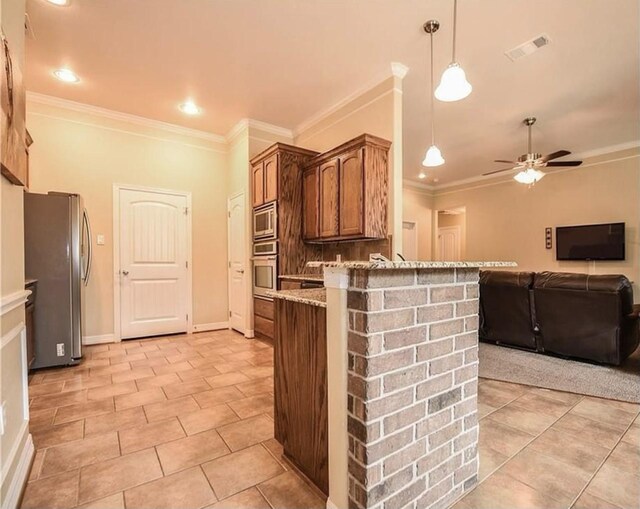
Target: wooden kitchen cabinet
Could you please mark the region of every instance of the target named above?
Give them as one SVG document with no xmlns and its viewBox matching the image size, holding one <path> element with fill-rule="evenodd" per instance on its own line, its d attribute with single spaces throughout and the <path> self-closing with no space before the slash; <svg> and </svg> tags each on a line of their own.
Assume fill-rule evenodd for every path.
<svg viewBox="0 0 640 509">
<path fill-rule="evenodd" d="M 304 170 L 303 194 L 305 201 L 303 209 L 303 237 L 305 241 L 322 242 L 333 242 L 343 240 L 374 239 L 383 239 L 387 237 L 388 206 L 388 153 L 391 143 L 375 136 L 364 134 L 314 158 Z M 317 178 L 312 178 L 315 171 Z M 318 228 L 313 227 L 318 222 Z"/>
<path fill-rule="evenodd" d="M 319 166 L 314 166 L 303 171 L 303 239 L 314 239 L 319 237 L 319 216 L 318 211 L 319 173 Z"/>
<path fill-rule="evenodd" d="M 257 207 L 265 203 L 264 176 L 264 166 L 262 161 L 252 167 L 252 172 L 253 206 Z"/>
<path fill-rule="evenodd" d="M 342 236 L 364 235 L 364 208 L 363 204 L 364 182 L 363 148 L 360 148 L 349 152 L 339 158 L 340 164 L 340 194 L 339 217 L 339 234 Z"/>
<path fill-rule="evenodd" d="M 278 154 L 275 153 L 264 161 L 264 204 L 278 199 Z"/>
<path fill-rule="evenodd" d="M 273 239 L 277 241 L 277 276 L 299 274 L 303 272 L 308 261 L 323 259 L 321 246 L 304 243 L 302 238 L 303 224 L 303 169 L 312 158 L 318 155 L 318 152 L 282 143 L 276 143 L 251 159 L 251 187 L 252 195 L 251 202 L 255 208 L 271 202 L 277 202 L 277 238 Z M 273 309 L 273 301 L 254 298 L 254 330 L 257 336 L 264 339 L 272 339 L 274 334 Z M 276 279 L 275 290 L 280 289 L 280 281 Z"/>
<path fill-rule="evenodd" d="M 274 377 L 274 436 L 283 447 L 284 456 L 310 481 L 324 494 L 328 496 L 329 480 L 329 470 L 327 356 L 326 308 L 280 299 L 275 300 Z"/>
<path fill-rule="evenodd" d="M 319 191 L 319 205 L 318 209 L 320 221 L 320 238 L 327 238 L 336 237 L 340 233 L 338 207 L 339 195 L 339 159 L 335 158 L 319 166 L 319 180 L 320 184 Z"/>
</svg>

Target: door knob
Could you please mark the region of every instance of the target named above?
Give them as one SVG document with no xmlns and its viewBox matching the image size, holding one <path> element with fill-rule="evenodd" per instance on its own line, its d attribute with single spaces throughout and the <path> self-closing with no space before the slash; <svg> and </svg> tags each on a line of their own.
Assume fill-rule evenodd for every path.
<svg viewBox="0 0 640 509">
<path fill-rule="evenodd" d="M 129 272 L 130 271 L 123 270 L 122 273 L 124 276 L 128 276 Z"/>
</svg>

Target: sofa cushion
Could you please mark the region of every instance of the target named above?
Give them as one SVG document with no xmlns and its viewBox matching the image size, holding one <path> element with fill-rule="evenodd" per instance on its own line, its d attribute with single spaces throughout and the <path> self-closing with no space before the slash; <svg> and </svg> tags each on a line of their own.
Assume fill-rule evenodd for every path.
<svg viewBox="0 0 640 509">
<path fill-rule="evenodd" d="M 480 323 L 479 336 L 482 340 L 512 345 L 532 349 L 536 349 L 536 339 L 533 329 L 531 310 L 531 298 L 530 289 L 533 282 L 534 274 L 530 272 L 480 271 Z"/>
</svg>

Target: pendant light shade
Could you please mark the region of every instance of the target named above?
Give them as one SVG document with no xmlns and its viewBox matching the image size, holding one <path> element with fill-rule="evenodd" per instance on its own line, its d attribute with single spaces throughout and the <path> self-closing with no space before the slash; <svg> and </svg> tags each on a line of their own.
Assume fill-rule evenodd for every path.
<svg viewBox="0 0 640 509">
<path fill-rule="evenodd" d="M 439 28 L 439 22 L 435 20 L 430 20 L 424 24 L 423 28 L 430 36 L 430 93 L 431 137 L 431 145 L 428 149 L 422 162 L 423 166 L 431 167 L 443 165 L 445 161 L 439 149 L 435 144 L 434 100 L 433 102 L 434 93 L 433 66 L 433 35 Z"/>
<path fill-rule="evenodd" d="M 465 72 L 458 63 L 452 62 L 443 73 L 439 86 L 435 89 L 435 96 L 438 100 L 446 102 L 451 102 L 460 100 L 468 96 L 472 90 L 472 85 L 467 81 Z"/>
<path fill-rule="evenodd" d="M 431 145 L 427 151 L 424 159 L 422 165 L 428 167 L 433 167 L 442 165 L 445 161 L 441 154 L 441 152 L 437 146 Z"/>
<path fill-rule="evenodd" d="M 465 72 L 456 60 L 456 40 L 457 18 L 457 0 L 454 0 L 453 31 L 453 38 L 452 61 L 442 75 L 440 83 L 435 92 L 435 96 L 439 101 L 451 102 L 460 100 L 468 96 L 472 90 L 472 86 L 467 80 Z"/>
</svg>

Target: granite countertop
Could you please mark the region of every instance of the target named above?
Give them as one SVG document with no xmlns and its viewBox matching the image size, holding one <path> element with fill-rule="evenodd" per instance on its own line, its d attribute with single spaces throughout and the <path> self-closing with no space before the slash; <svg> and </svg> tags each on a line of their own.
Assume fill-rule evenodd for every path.
<svg viewBox="0 0 640 509">
<path fill-rule="evenodd" d="M 297 281 L 312 281 L 323 282 L 324 278 L 322 274 L 298 274 L 294 275 L 280 275 L 278 279 Z"/>
<path fill-rule="evenodd" d="M 326 307 L 326 290 L 323 288 L 319 289 L 309 289 L 289 290 L 271 291 L 267 292 L 267 295 L 274 298 L 321 307 Z"/>
<path fill-rule="evenodd" d="M 325 267 L 351 269 L 367 269 L 371 270 L 378 269 L 420 269 L 467 268 L 486 268 L 509 267 L 517 267 L 517 263 L 513 262 L 495 261 L 387 261 L 346 261 L 342 262 L 332 261 L 327 262 L 317 261 L 307 262 L 307 266 L 311 268 L 318 267 Z"/>
</svg>

